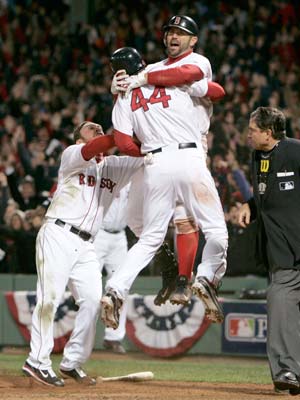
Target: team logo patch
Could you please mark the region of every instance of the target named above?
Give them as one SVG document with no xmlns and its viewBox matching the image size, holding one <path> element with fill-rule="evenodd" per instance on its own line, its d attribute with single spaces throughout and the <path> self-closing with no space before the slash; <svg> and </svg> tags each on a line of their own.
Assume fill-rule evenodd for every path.
<svg viewBox="0 0 300 400">
<path fill-rule="evenodd" d="M 243 341 L 252 342 L 257 342 L 266 343 L 267 319 L 266 315 L 262 314 L 249 314 L 231 313 L 226 315 L 225 322 L 225 336 L 228 341 L 235 341 L 239 342 Z"/>
<path fill-rule="evenodd" d="M 153 301 L 155 296 L 150 296 L 130 295 L 128 302 L 127 323 L 126 332 L 129 339 L 140 349 L 144 352 L 153 356 L 168 357 L 179 355 L 185 353 L 204 334 L 211 322 L 205 317 L 203 304 L 197 297 L 192 297 L 190 304 L 186 306 L 174 305 L 168 302 L 160 307 L 154 305 Z"/>
<path fill-rule="evenodd" d="M 290 181 L 286 182 L 279 182 L 279 187 L 280 191 L 283 191 L 294 190 L 294 183 L 293 181 Z"/>
<path fill-rule="evenodd" d="M 180 17 L 176 17 L 174 23 L 175 25 L 179 25 L 181 20 L 181 18 Z"/>
</svg>

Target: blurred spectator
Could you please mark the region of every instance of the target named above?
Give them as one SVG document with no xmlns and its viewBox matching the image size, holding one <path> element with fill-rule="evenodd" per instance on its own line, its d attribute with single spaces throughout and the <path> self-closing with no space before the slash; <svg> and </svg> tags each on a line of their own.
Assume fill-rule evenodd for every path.
<svg viewBox="0 0 300 400">
<path fill-rule="evenodd" d="M 25 213 L 20 210 L 17 210 L 12 213 L 8 226 L 3 224 L 0 225 L 0 235 L 1 241 L 5 243 L 6 263 L 6 272 L 29 274 L 36 274 L 35 259 L 35 242 L 37 233 L 42 223 L 43 217 L 37 210 L 30 210 Z"/>
<path fill-rule="evenodd" d="M 6 208 L 8 204 L 9 198 L 10 200 L 10 195 L 8 187 L 7 178 L 4 172 L 0 171 L 0 223 L 3 223 L 4 221 L 4 216 Z"/>
<path fill-rule="evenodd" d="M 58 167 L 62 150 L 71 143 L 70 133 L 74 126 L 85 120 L 100 121 L 106 132 L 111 128 L 111 114 L 113 99 L 110 93 L 111 72 L 109 58 L 113 51 L 122 46 L 133 46 L 139 50 L 148 64 L 164 58 L 162 25 L 174 14 L 186 14 L 194 18 L 200 28 L 198 52 L 207 56 L 211 61 L 215 80 L 222 84 L 226 91 L 224 101 L 214 105 L 214 114 L 211 121 L 208 158 L 222 201 L 225 212 L 229 213 L 233 203 L 246 200 L 251 190 L 249 175 L 250 152 L 247 143 L 247 131 L 249 111 L 260 105 L 273 105 L 283 109 L 287 118 L 287 136 L 300 137 L 300 3 L 292 0 L 277 0 L 265 3 L 258 0 L 229 2 L 204 0 L 185 3 L 172 0 L 165 4 L 152 0 L 134 3 L 113 0 L 109 2 L 93 1 L 94 11 L 87 21 L 74 24 L 71 18 L 71 3 L 66 0 L 38 1 L 0 2 L 0 222 L 5 224 L 4 213 L 12 208 L 8 203 L 14 198 L 21 210 L 35 209 L 55 189 Z"/>
</svg>

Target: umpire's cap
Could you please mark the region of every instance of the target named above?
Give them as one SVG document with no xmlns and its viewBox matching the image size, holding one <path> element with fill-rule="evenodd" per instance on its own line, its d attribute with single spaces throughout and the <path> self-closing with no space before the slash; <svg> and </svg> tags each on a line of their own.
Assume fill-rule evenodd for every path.
<svg viewBox="0 0 300 400">
<path fill-rule="evenodd" d="M 172 17 L 171 17 L 167 24 L 162 28 L 165 32 L 169 30 L 172 27 L 178 28 L 183 30 L 189 34 L 194 36 L 198 36 L 199 32 L 199 29 L 196 23 L 191 17 L 183 15 L 176 15 Z"/>
<path fill-rule="evenodd" d="M 121 69 L 125 69 L 128 75 L 132 75 L 137 73 L 146 66 L 139 52 L 135 48 L 129 47 L 124 47 L 116 50 L 112 55 L 110 59 L 111 67 L 114 74 Z"/>
</svg>

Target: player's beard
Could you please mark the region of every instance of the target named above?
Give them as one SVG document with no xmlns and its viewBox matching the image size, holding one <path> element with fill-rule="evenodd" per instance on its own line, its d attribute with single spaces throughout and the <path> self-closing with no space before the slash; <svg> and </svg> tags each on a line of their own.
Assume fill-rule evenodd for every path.
<svg viewBox="0 0 300 400">
<path fill-rule="evenodd" d="M 183 45 L 182 43 L 175 41 L 171 40 L 167 47 L 167 53 L 170 58 L 176 58 L 187 52 L 189 52 L 191 49 L 189 45 L 190 44 Z"/>
</svg>

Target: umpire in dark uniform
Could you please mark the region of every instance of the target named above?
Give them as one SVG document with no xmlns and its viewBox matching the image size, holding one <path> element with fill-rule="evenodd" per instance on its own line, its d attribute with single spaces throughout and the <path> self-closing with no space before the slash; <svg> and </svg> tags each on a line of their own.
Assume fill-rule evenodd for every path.
<svg viewBox="0 0 300 400">
<path fill-rule="evenodd" d="M 289 390 L 291 395 L 300 394 L 300 312 L 299 308 L 300 296 L 300 141 L 286 137 L 285 128 L 286 123 L 284 114 L 280 110 L 270 107 L 258 107 L 250 116 L 248 137 L 254 150 L 252 157 L 252 174 L 254 197 L 242 206 L 239 212 L 239 224 L 244 227 L 253 219 L 257 219 L 257 257 L 265 262 L 269 269 L 270 282 L 267 292 L 268 327 L 267 340 L 267 350 L 270 368 L 275 388 L 281 390 Z"/>
</svg>

